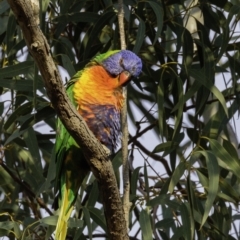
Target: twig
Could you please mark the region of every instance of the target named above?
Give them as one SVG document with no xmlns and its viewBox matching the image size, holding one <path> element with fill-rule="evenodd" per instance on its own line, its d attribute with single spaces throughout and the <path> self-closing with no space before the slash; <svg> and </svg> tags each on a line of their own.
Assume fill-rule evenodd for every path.
<svg viewBox="0 0 240 240">
<path fill-rule="evenodd" d="M 126 48 L 125 34 L 124 27 L 124 15 L 123 2 L 122 0 L 118 0 L 119 7 L 118 14 L 118 18 L 119 30 L 120 38 L 121 50 L 125 50 Z"/>
<path fill-rule="evenodd" d="M 124 86 L 123 91 L 124 99 L 123 108 L 121 112 L 122 133 L 122 151 L 123 171 L 123 207 L 126 224 L 127 229 L 128 229 L 129 221 L 128 222 L 129 216 L 130 203 L 129 200 L 130 189 L 129 174 L 128 151 L 128 134 L 127 113 L 127 88 L 125 87 Z M 123 2 L 124 1 L 120 0 L 118 2 L 119 6 L 118 17 L 119 28 L 121 47 L 122 50 L 126 49 L 125 35 L 124 26 L 124 17 Z"/>
<path fill-rule="evenodd" d="M 141 131 L 137 131 L 136 135 L 133 137 L 131 135 L 129 142 L 128 140 L 128 144 L 132 143 L 133 142 L 143 135 L 145 133 L 153 128 L 157 125 L 157 121 L 155 122 L 154 122 Z"/>
</svg>

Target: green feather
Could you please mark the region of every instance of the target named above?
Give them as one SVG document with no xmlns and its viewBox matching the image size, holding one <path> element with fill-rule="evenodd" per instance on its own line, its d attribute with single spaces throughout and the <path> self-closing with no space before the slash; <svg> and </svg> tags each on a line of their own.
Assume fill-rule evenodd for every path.
<svg viewBox="0 0 240 240">
<path fill-rule="evenodd" d="M 107 59 L 107 58 L 116 53 L 120 52 L 120 50 L 111 50 L 113 51 L 109 51 L 105 53 L 98 55 L 92 60 L 96 62 L 99 64 L 101 64 L 103 60 Z"/>
<path fill-rule="evenodd" d="M 90 170 L 85 160 L 83 153 L 78 145 L 68 132 L 60 120 L 59 118 L 57 121 L 57 136 L 55 146 L 56 172 L 55 193 L 59 190 L 59 194 L 58 203 L 60 209 L 58 221 L 56 229 L 56 240 L 65 240 L 67 229 L 67 222 L 72 210 L 73 205 L 76 199 L 80 186 L 82 182 L 89 172 Z M 73 92 L 74 83 L 80 78 L 81 72 L 78 72 L 72 79 L 67 89 L 67 93 L 70 100 L 76 108 L 77 106 L 74 99 Z"/>
</svg>

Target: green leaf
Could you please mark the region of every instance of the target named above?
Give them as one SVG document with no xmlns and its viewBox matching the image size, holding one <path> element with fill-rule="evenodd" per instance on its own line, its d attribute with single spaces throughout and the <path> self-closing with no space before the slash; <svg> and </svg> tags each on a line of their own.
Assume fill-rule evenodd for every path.
<svg viewBox="0 0 240 240">
<path fill-rule="evenodd" d="M 33 88 L 33 81 L 29 80 L 12 80 L 0 79 L 0 86 L 4 87 L 5 88 L 11 89 L 19 91 L 25 91 L 32 92 Z"/>
<path fill-rule="evenodd" d="M 165 219 L 158 221 L 155 225 L 156 228 L 161 229 L 167 230 L 171 228 L 172 228 L 173 225 L 175 225 L 175 223 L 174 219 L 170 218 L 165 218 Z"/>
<path fill-rule="evenodd" d="M 178 104 L 179 104 L 177 113 L 175 117 L 175 123 L 173 137 L 172 136 L 173 143 L 175 142 L 178 137 L 179 134 L 181 130 L 182 117 L 183 113 L 184 102 L 183 91 L 183 83 L 181 79 L 175 71 L 171 68 L 174 74 L 175 74 L 178 94 Z"/>
<path fill-rule="evenodd" d="M 202 71 L 203 70 L 197 70 L 191 69 L 190 68 L 189 73 L 193 78 L 201 83 L 210 91 L 212 92 L 214 96 L 218 99 L 222 106 L 226 115 L 227 117 L 228 115 L 228 110 L 227 108 L 225 99 L 221 92 L 213 85 L 209 79 L 207 79 L 207 78 Z"/>
<path fill-rule="evenodd" d="M 193 238 L 193 230 L 192 232 L 194 225 L 190 223 L 192 223 L 191 219 L 191 215 L 190 215 L 188 207 L 185 205 L 188 203 L 182 203 L 179 210 L 181 215 L 182 221 L 182 225 L 184 230 L 185 228 L 183 235 L 185 240 L 192 240 Z"/>
<path fill-rule="evenodd" d="M 239 159 L 236 159 L 234 154 L 232 155 L 230 155 L 222 145 L 216 140 L 212 139 L 208 139 L 211 148 L 214 155 L 221 160 L 219 163 L 220 166 L 227 169 L 234 173 L 236 176 L 236 177 L 240 178 L 239 176 L 240 170 L 240 166 Z"/>
<path fill-rule="evenodd" d="M 166 120 L 164 104 L 164 88 L 162 76 L 164 74 L 162 74 L 160 79 L 159 84 L 157 88 L 157 95 L 158 113 L 159 117 L 158 120 L 158 124 L 160 136 L 162 137 L 162 141 L 163 139 L 163 137 L 167 137 L 167 129 Z"/>
<path fill-rule="evenodd" d="M 117 152 L 112 161 L 113 168 L 115 172 L 118 171 L 119 168 L 122 164 L 122 152 L 121 150 Z"/>
<path fill-rule="evenodd" d="M 49 216 L 44 218 L 43 218 L 39 220 L 41 224 L 42 223 L 47 224 L 47 225 L 56 226 L 57 225 L 58 217 L 59 216 Z"/>
<path fill-rule="evenodd" d="M 163 195 L 158 196 L 150 200 L 148 203 L 149 206 L 154 207 L 157 205 L 166 205 L 175 210 L 175 211 L 179 209 L 180 205 L 180 203 L 175 200 L 170 200 L 170 195 L 163 194 Z"/>
<path fill-rule="evenodd" d="M 220 171 L 218 163 L 214 153 L 209 151 L 199 151 L 205 158 L 206 160 L 208 172 L 209 184 L 207 187 L 208 194 L 207 195 L 207 199 L 205 203 L 204 209 L 204 213 L 200 227 L 202 227 L 207 219 L 208 216 L 213 205 L 215 199 L 217 195 L 219 186 L 219 175 Z"/>
<path fill-rule="evenodd" d="M 5 222 L 0 222 L 0 228 L 2 229 L 9 230 L 13 229 L 14 225 L 14 222 L 12 221 L 3 221 Z"/>
<path fill-rule="evenodd" d="M 9 232 L 7 233 L 11 233 L 14 234 L 16 238 L 20 238 L 21 234 L 19 223 L 12 221 L 3 221 L 5 222 L 0 222 L 0 229 L 6 230 Z M 6 231 L 1 231 L 4 232 Z M 0 235 L 1 237 L 1 232 Z"/>
<path fill-rule="evenodd" d="M 102 211 L 96 208 L 90 207 L 88 207 L 89 212 L 91 217 L 94 222 L 98 225 L 106 232 L 107 232 L 107 228 L 104 215 Z"/>
<path fill-rule="evenodd" d="M 154 12 L 157 19 L 157 31 L 154 39 L 153 44 L 154 45 L 160 36 L 162 29 L 163 25 L 163 21 L 164 13 L 161 2 L 157 2 L 157 3 L 153 1 L 147 1 L 147 2 L 150 6 Z"/>
<path fill-rule="evenodd" d="M 146 163 L 144 163 L 144 175 L 145 187 L 145 191 L 147 195 L 147 203 L 149 200 L 149 184 L 148 179 L 149 181 L 148 176 L 148 175 Z"/>
<path fill-rule="evenodd" d="M 87 208 L 83 207 L 82 210 L 83 210 L 84 218 L 85 221 L 88 229 L 88 233 L 89 239 L 92 239 L 92 235 L 93 229 L 92 231 L 92 226 L 90 218 L 90 216 L 89 212 Z"/>
<path fill-rule="evenodd" d="M 7 52 L 9 53 L 14 45 L 15 40 L 16 28 L 16 19 L 11 9 L 10 11 L 8 21 L 6 37 Z M 14 57 L 14 56 L 9 57 L 8 55 L 8 61 L 12 64 Z"/>
<path fill-rule="evenodd" d="M 9 56 L 15 57 L 13 56 L 11 55 L 14 55 L 19 51 L 23 49 L 26 45 L 25 40 L 23 39 L 17 43 L 13 46 L 8 54 L 8 57 L 11 57 Z"/>
<path fill-rule="evenodd" d="M 238 158 L 238 154 L 237 150 L 231 142 L 231 141 L 225 139 L 221 139 L 223 140 L 223 148 L 226 149 L 226 150 L 232 157 L 233 158 L 237 160 L 239 157 Z"/>
<path fill-rule="evenodd" d="M 152 239 L 152 229 L 151 225 L 150 216 L 148 209 L 142 209 L 142 211 L 140 213 L 139 223 L 141 228 L 142 234 L 142 239 L 144 240 L 148 240 Z"/>
<path fill-rule="evenodd" d="M 184 98 L 183 101 L 185 103 L 191 98 L 195 95 L 194 94 L 198 91 L 201 86 L 201 83 L 197 81 L 194 81 L 190 88 L 184 95 L 183 98 Z M 179 108 L 180 104 L 183 104 L 180 102 L 176 104 L 172 110 L 172 112 L 174 112 Z"/>
<path fill-rule="evenodd" d="M 41 108 L 37 109 L 37 113 L 32 114 L 24 116 L 22 119 L 19 119 L 21 125 L 20 130 L 23 131 L 29 127 L 33 126 L 34 124 L 40 122 L 38 121 L 44 120 L 47 124 L 49 123 L 47 120 L 52 117 L 55 116 L 55 112 L 53 108 L 51 106 L 47 105 L 48 106 L 39 107 Z M 51 124 L 50 127 L 53 127 L 54 125 L 55 124 Z"/>
<path fill-rule="evenodd" d="M 145 38 L 145 23 L 141 18 L 137 16 L 137 17 L 139 21 L 138 29 L 136 39 L 136 43 L 135 41 L 134 47 L 132 51 L 137 54 L 139 51 Z"/>
<path fill-rule="evenodd" d="M 88 201 L 87 202 L 87 206 L 90 207 L 90 206 L 94 207 L 94 205 L 95 205 L 97 201 L 99 196 L 99 192 L 98 185 L 97 181 L 94 181 L 93 184 L 91 191 L 89 195 Z"/>
<path fill-rule="evenodd" d="M 68 227 L 71 228 L 81 228 L 83 225 L 83 220 L 82 220 L 75 218 L 69 218 L 68 221 Z"/>
<path fill-rule="evenodd" d="M 206 27 L 214 31 L 219 34 L 220 34 L 220 30 L 219 25 L 220 25 L 219 20 L 217 13 L 215 13 L 209 5 L 205 4 L 204 4 L 202 8 L 203 17 L 204 21 Z"/>
<path fill-rule="evenodd" d="M 73 64 L 70 60 L 70 59 L 67 55 L 63 54 L 61 55 L 63 66 L 67 71 L 70 77 L 75 75 L 76 71 L 73 66 Z"/>
<path fill-rule="evenodd" d="M 192 66 L 193 56 L 193 39 L 191 33 L 186 29 L 184 29 L 182 33 L 182 38 L 183 56 L 183 60 L 182 58 L 183 65 L 185 69 L 185 72 L 188 73 L 188 69 Z"/>
<path fill-rule="evenodd" d="M 164 142 L 156 146 L 152 152 L 155 153 L 162 152 L 166 152 L 168 153 L 163 155 L 166 155 L 168 154 L 175 149 L 175 147 L 179 146 L 179 143 L 172 143 L 172 141 L 166 141 L 168 142 Z"/>
<path fill-rule="evenodd" d="M 40 156 L 38 142 L 36 136 L 36 132 L 32 129 L 34 128 L 30 127 L 24 132 L 23 136 L 26 144 L 32 156 L 35 166 L 38 170 L 38 172 L 42 170 L 41 158 Z"/>
<path fill-rule="evenodd" d="M 218 56 L 218 58 L 216 60 L 217 63 L 221 58 L 222 56 L 225 52 L 229 43 L 230 37 L 230 22 L 232 21 L 233 17 L 233 16 L 238 14 L 240 10 L 240 7 L 237 5 L 232 5 L 231 9 L 230 10 L 226 22 L 225 19 L 219 19 L 221 20 L 220 23 L 223 22 L 222 31 L 223 31 L 222 34 L 223 35 L 222 42 Z M 221 18 L 225 18 L 225 17 L 222 13 Z M 215 1 L 217 0 L 213 0 L 211 1 Z M 223 0 L 225 1 L 227 0 Z"/>
<path fill-rule="evenodd" d="M 11 114 L 7 120 L 4 125 L 4 129 L 7 130 L 18 118 L 19 117 L 25 115 L 25 114 L 29 114 L 32 110 L 32 102 L 28 102 L 20 106 Z"/>
<path fill-rule="evenodd" d="M 19 129 L 16 129 L 7 139 L 4 144 L 6 146 L 10 143 L 15 139 L 19 137 L 23 134 L 25 130 L 20 131 Z"/>
<path fill-rule="evenodd" d="M 181 178 L 183 174 L 186 169 L 186 165 L 185 162 L 180 162 L 174 171 L 172 176 L 171 179 L 169 186 L 169 192 L 172 193 L 174 189 L 174 188 L 180 180 L 180 178 Z"/>
<path fill-rule="evenodd" d="M 1 79 L 6 78 L 8 78 L 20 75 L 21 74 L 26 74 L 29 70 L 33 68 L 34 64 L 34 62 L 32 61 L 25 61 L 17 64 L 13 65 L 3 68 L 0 69 L 0 81 L 4 81 Z M 2 86 L 1 84 L 0 86 Z M 5 81 L 6 83 L 6 80 Z"/>
<path fill-rule="evenodd" d="M 183 226 L 177 228 L 176 229 L 171 239 L 172 240 L 177 240 L 181 239 L 182 235 L 183 237 L 184 235 L 185 230 Z"/>
<path fill-rule="evenodd" d="M 39 194 L 46 190 L 47 189 L 48 189 L 52 186 L 51 183 L 55 178 L 56 176 L 56 162 L 55 155 L 54 153 L 53 155 L 54 151 L 51 156 L 47 175 L 46 180 L 42 186 L 38 189 L 38 194 Z M 54 147 L 53 150 L 55 150 Z"/>
<path fill-rule="evenodd" d="M 131 193 L 135 198 L 137 194 L 137 185 L 139 177 L 139 172 L 141 168 L 142 167 L 138 167 L 135 169 L 134 170 L 131 176 L 131 186 L 130 184 L 131 188 Z"/>
</svg>

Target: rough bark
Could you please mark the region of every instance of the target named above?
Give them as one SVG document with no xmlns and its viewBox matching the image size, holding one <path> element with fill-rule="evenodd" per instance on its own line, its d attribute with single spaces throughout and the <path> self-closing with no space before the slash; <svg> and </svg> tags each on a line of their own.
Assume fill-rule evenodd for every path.
<svg viewBox="0 0 240 240">
<path fill-rule="evenodd" d="M 8 0 L 11 8 L 21 28 L 30 53 L 37 64 L 43 78 L 46 89 L 50 100 L 59 117 L 68 131 L 82 148 L 93 173 L 99 182 L 100 190 L 103 196 L 104 208 L 110 239 L 119 240 L 128 239 L 126 225 L 124 218 L 123 210 L 115 177 L 111 162 L 106 152 L 98 140 L 94 136 L 92 132 L 88 128 L 84 121 L 71 104 L 66 94 L 58 71 L 52 58 L 49 46 L 45 37 L 38 26 L 29 0 Z"/>
</svg>

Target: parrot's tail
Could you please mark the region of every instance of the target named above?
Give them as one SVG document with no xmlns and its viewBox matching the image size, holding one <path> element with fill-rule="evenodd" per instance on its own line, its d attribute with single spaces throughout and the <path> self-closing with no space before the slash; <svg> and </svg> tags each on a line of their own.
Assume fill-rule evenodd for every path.
<svg viewBox="0 0 240 240">
<path fill-rule="evenodd" d="M 55 239 L 58 240 L 65 240 L 66 238 L 67 232 L 68 220 L 70 216 L 73 209 L 73 207 L 72 205 L 69 209 L 69 205 L 68 190 L 65 186 L 67 185 L 64 185 L 65 188 L 64 191 L 63 197 L 61 203 L 60 211 L 56 228 L 55 235 Z"/>
</svg>

